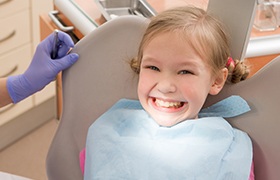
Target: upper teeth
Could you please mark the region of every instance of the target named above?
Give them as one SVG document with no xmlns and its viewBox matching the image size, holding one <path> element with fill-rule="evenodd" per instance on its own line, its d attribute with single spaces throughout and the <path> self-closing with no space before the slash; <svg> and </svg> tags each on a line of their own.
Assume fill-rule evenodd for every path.
<svg viewBox="0 0 280 180">
<path fill-rule="evenodd" d="M 157 106 L 166 107 L 166 108 L 175 107 L 180 107 L 181 106 L 181 102 L 169 102 L 157 99 L 156 100 L 155 102 Z"/>
</svg>

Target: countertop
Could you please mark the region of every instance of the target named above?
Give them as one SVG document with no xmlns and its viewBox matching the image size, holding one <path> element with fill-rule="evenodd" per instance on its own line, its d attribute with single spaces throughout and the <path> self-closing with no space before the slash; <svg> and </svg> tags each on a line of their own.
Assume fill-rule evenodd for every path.
<svg viewBox="0 0 280 180">
<path fill-rule="evenodd" d="M 188 4 L 200 7 L 204 9 L 206 9 L 208 4 L 208 0 L 159 0 L 147 0 L 152 7 L 158 12 L 160 12 L 166 9 L 178 6 L 188 5 Z M 98 8 L 94 0 L 75 0 L 75 1 L 80 7 L 82 9 L 93 19 L 99 24 L 100 24 L 102 18 L 101 13 Z M 272 35 L 280 34 L 280 28 L 274 31 L 266 31 L 262 32 L 257 30 L 253 28 L 252 30 L 251 37 L 269 36 Z"/>
</svg>

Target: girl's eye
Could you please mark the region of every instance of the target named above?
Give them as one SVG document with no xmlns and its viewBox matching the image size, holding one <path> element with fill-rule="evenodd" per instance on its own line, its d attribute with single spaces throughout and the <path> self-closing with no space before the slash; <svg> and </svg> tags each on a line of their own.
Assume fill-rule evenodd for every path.
<svg viewBox="0 0 280 180">
<path fill-rule="evenodd" d="M 181 72 L 180 70 L 178 74 L 194 74 L 190 71 L 186 70 L 181 70 Z"/>
<path fill-rule="evenodd" d="M 155 71 L 160 71 L 159 68 L 158 68 L 155 66 L 147 66 L 147 68 Z"/>
</svg>

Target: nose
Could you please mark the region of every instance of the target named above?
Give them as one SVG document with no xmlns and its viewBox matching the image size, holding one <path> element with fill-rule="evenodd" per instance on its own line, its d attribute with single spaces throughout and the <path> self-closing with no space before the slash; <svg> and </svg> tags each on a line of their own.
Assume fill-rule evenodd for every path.
<svg viewBox="0 0 280 180">
<path fill-rule="evenodd" d="M 172 93 L 176 92 L 177 89 L 175 81 L 171 78 L 170 77 L 166 77 L 158 81 L 157 86 L 157 90 L 162 93 L 165 94 Z"/>
</svg>

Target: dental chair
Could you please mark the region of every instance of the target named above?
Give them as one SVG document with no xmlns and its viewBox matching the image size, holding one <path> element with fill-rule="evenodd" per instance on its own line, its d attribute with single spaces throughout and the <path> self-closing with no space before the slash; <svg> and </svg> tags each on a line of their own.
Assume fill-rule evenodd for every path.
<svg viewBox="0 0 280 180">
<path fill-rule="evenodd" d="M 103 113 L 116 102 L 122 98 L 137 99 L 136 89 L 137 85 L 137 77 L 130 68 L 128 61 L 132 58 L 136 56 L 141 37 L 148 23 L 146 19 L 134 16 L 126 16 L 117 18 L 106 23 L 98 28 L 78 42 L 73 51 L 80 54 L 80 58 L 77 63 L 63 72 L 63 109 L 62 114 L 56 134 L 50 147 L 47 159 L 47 175 L 50 180 L 78 180 L 83 179 L 79 164 L 79 153 L 85 146 L 88 127 Z M 233 126 L 247 132 L 252 139 L 254 151 L 253 158 L 255 170 L 255 180 L 275 180 L 280 178 L 280 120 L 279 116 L 280 92 L 280 84 L 278 81 L 280 77 L 280 56 L 265 66 L 252 77 L 242 82 L 232 85 L 226 85 L 220 94 L 213 96 L 209 96 L 205 105 L 206 107 L 231 95 L 239 95 L 247 101 L 252 110 L 246 114 L 233 118 L 227 119 Z"/>
</svg>

